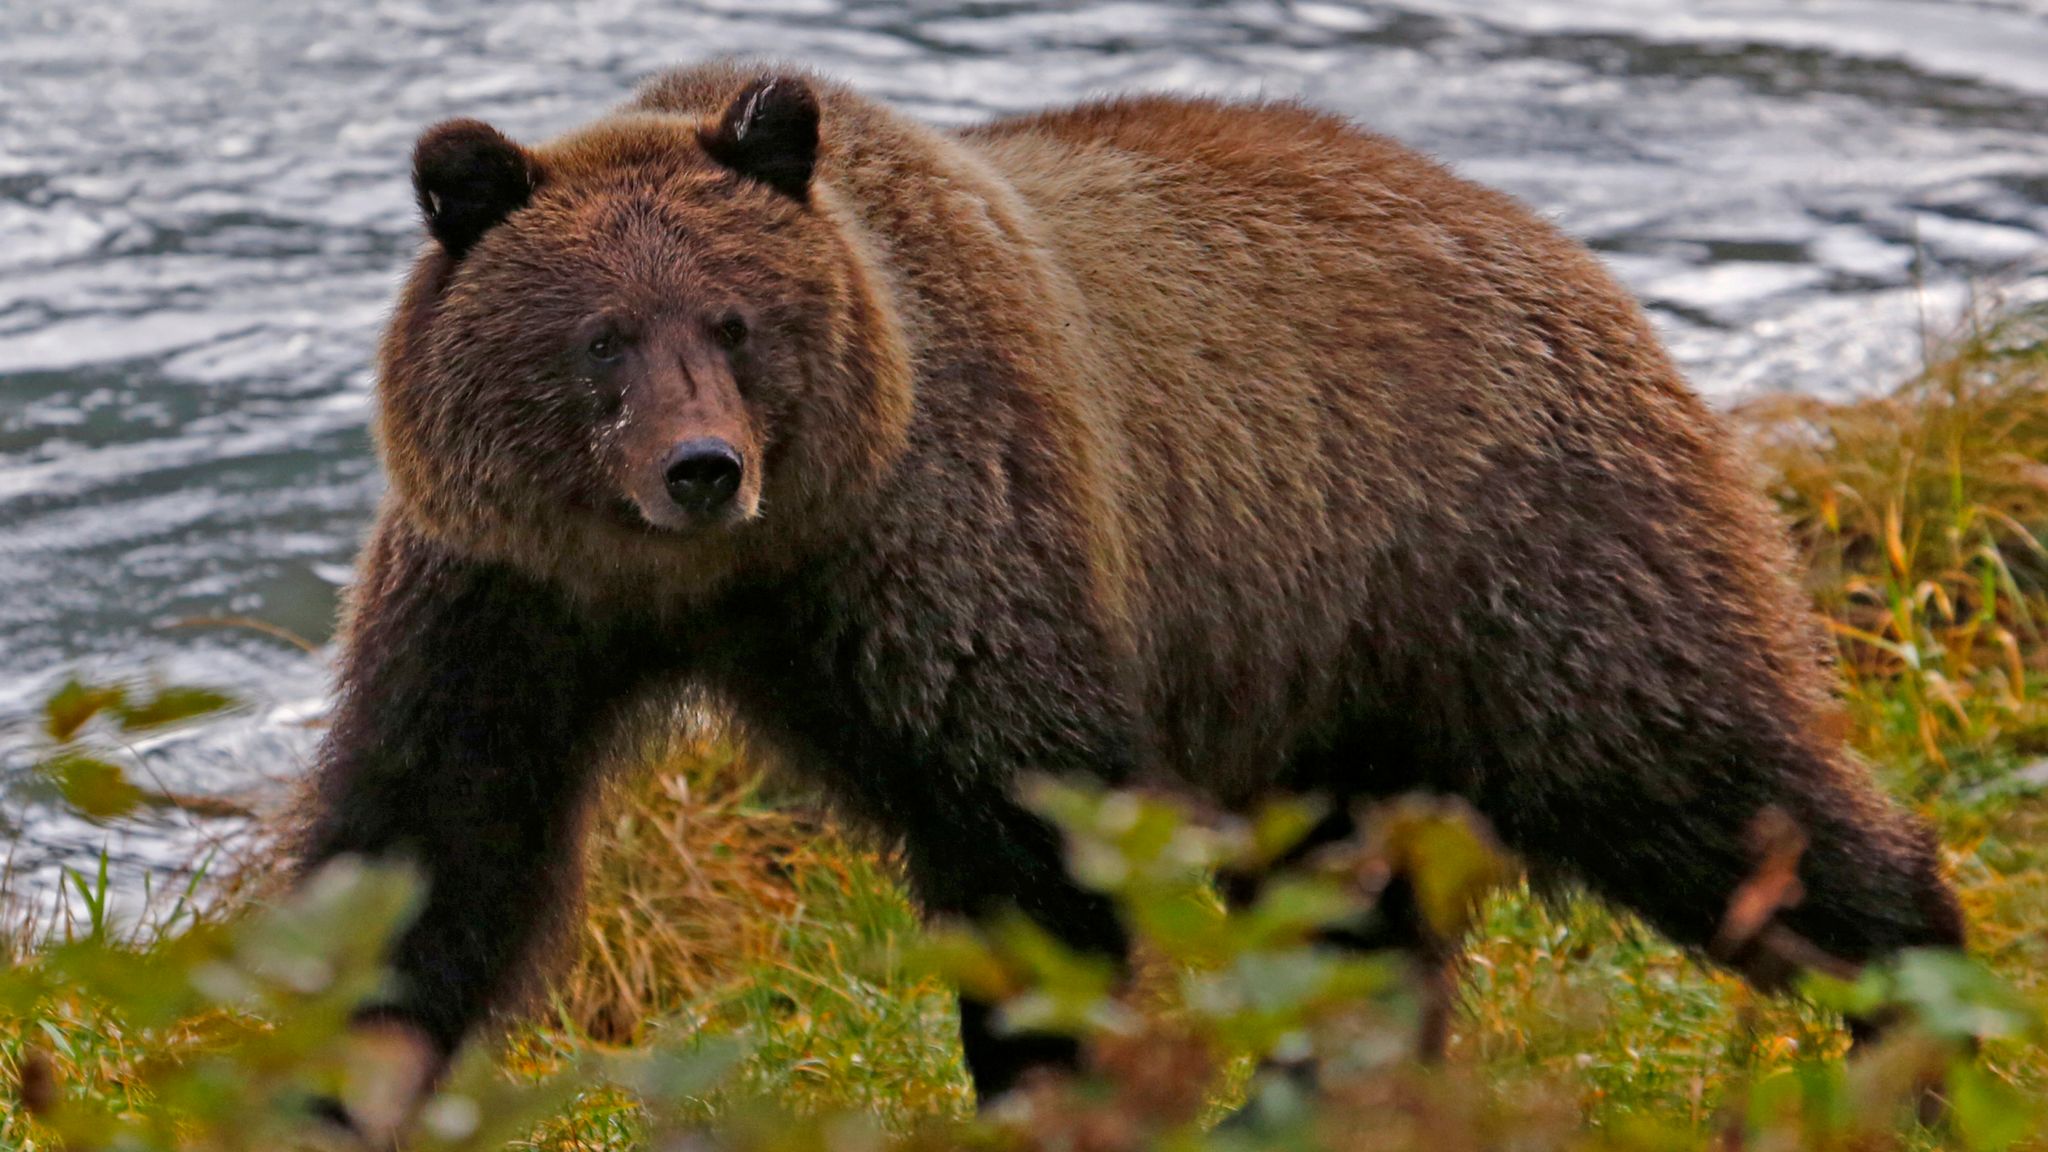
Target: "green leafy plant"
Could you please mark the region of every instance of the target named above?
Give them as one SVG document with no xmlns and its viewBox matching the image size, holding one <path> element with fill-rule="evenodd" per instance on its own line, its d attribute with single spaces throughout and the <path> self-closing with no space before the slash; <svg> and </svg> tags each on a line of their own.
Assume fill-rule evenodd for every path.
<svg viewBox="0 0 2048 1152">
<path fill-rule="evenodd" d="M 143 945 L 123 944 L 100 932 L 49 948 L 0 974 L 0 1015 L 36 1021 L 39 1027 L 9 1055 L 33 1130 L 74 1150 L 264 1149 L 347 1145 L 347 1134 L 319 1119 L 319 1101 L 344 1098 L 350 1076 L 376 1073 L 353 1065 L 347 1027 L 354 1010 L 386 985 L 380 957 L 387 943 L 418 909 L 421 886 L 407 869 L 343 860 L 328 866 L 285 902 L 230 922 L 206 922 Z M 657 1102 L 705 1089 L 732 1058 L 721 1045 L 701 1045 L 689 1050 L 655 1048 L 611 1055 L 584 1054 L 551 1077 L 517 1082 L 498 1075 L 486 1059 L 462 1064 L 422 1110 L 411 1147 L 454 1150 L 503 1147 L 581 1095 L 616 1085 Z M 111 1093 L 91 1083 L 69 1083 L 60 1068 L 89 1066 L 87 1047 L 161 1043 L 168 1057 L 142 1065 Z"/>
<path fill-rule="evenodd" d="M 211 689 L 158 682 L 143 686 L 121 683 L 93 683 L 73 677 L 52 693 L 44 704 L 40 737 L 45 746 L 36 760 L 36 773 L 79 813 L 95 820 L 115 819 L 143 806 L 180 808 L 204 815 L 248 815 L 248 810 L 228 799 L 179 793 L 151 784 L 136 784 L 122 760 L 139 762 L 139 756 L 125 745 L 125 739 L 215 714 L 234 706 L 233 698 Z"/>
<path fill-rule="evenodd" d="M 1679 1122 L 1591 1128 L 1558 1094 L 1464 1066 L 1419 1064 L 1410 1053 L 1423 998 L 1396 956 L 1361 956 L 1319 946 L 1319 933 L 1370 916 L 1373 886 L 1403 875 L 1447 934 L 1467 923 L 1503 872 L 1484 835 L 1458 808 L 1411 800 L 1374 812 L 1362 843 L 1275 868 L 1317 816 L 1310 802 L 1283 802 L 1250 819 L 1212 818 L 1168 798 L 1039 780 L 1028 800 L 1066 833 L 1074 875 L 1115 901 L 1147 959 L 1141 979 L 1125 981 L 1107 963 L 1071 954 L 1023 918 L 933 932 L 915 962 L 999 1003 L 1006 1026 L 1076 1036 L 1088 1057 L 1080 1076 L 1034 1082 L 997 1112 L 978 1119 L 927 1118 L 895 1133 L 837 1108 L 802 1112 L 717 1082 L 743 1053 L 745 1038 L 694 1038 L 612 1051 L 586 1044 L 563 1051 L 550 1074 L 511 1076 L 475 1052 L 421 1109 L 408 1146 L 431 1150 L 501 1148 L 601 1100 L 629 1099 L 635 1120 L 616 1133 L 623 1144 L 774 1150 L 971 1147 L 1101 1150 L 1696 1148 L 1703 1133 Z M 345 1134 L 316 1120 L 316 1101 L 345 1096 L 359 1059 L 347 1041 L 351 1013 L 384 988 L 383 947 L 419 908 L 419 883 L 403 869 L 341 861 L 282 902 L 132 942 L 103 929 L 37 950 L 0 975 L 0 1018 L 33 1022 L 0 1045 L 27 1117 L 18 1131 L 74 1149 L 256 1149 L 348 1146 Z M 1914 1148 L 1929 1086 L 1946 1085 L 1947 1129 L 1962 1149 L 2014 1148 L 2041 1124 L 2040 1102 L 1976 1060 L 1978 1046 L 2042 1043 L 2040 1008 L 1969 958 L 1912 952 L 1852 982 L 1815 982 L 1813 992 L 1838 1008 L 1899 1016 L 1892 1038 L 1859 1061 L 1805 1059 L 1733 1094 L 1722 1115 L 1719 1147 Z M 1235 909 L 1216 899 L 1209 881 L 1219 870 L 1268 872 L 1255 898 Z M 152 1051 L 108 1084 L 92 1070 L 125 1045 Z M 676 1124 L 714 1092 L 722 1105 L 707 1128 L 690 1135 Z M 78 896 L 104 904 L 104 870 Z M 1220 1125 L 1218 1104 L 1234 1101 L 1245 1108 Z"/>
</svg>

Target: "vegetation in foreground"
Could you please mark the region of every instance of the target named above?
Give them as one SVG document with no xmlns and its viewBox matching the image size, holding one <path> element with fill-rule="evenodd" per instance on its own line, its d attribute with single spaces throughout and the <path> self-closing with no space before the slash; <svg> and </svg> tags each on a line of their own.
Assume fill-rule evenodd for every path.
<svg viewBox="0 0 2048 1152">
<path fill-rule="evenodd" d="M 1215 822 L 1157 799 L 1042 785 L 1036 801 L 1068 830 L 1076 874 L 1116 896 L 1147 944 L 1144 977 L 1126 994 L 1021 925 L 924 934 L 880 852 L 842 836 L 730 746 L 712 739 L 665 751 L 603 808 L 580 938 L 537 1012 L 463 1067 L 422 1120 L 420 1147 L 628 1148 L 713 1143 L 742 1148 L 1133 1147 L 1743 1148 L 2048 1147 L 2048 760 L 2048 314 L 2035 310 L 1976 327 L 1897 393 L 1850 403 L 1776 399 L 1737 413 L 1804 550 L 1813 598 L 1834 625 L 1845 674 L 1843 733 L 1938 823 L 1973 926 L 1973 960 L 1917 954 L 1852 986 L 1817 982 L 1801 1002 L 1763 999 L 1590 901 L 1539 899 L 1501 873 L 1483 838 L 1451 810 L 1410 803 L 1380 814 L 1368 843 L 1273 884 L 1250 912 L 1226 915 L 1204 884 L 1210 869 L 1267 859 L 1306 819 L 1302 806 L 1280 806 L 1254 822 Z M 295 1127 L 309 1100 L 354 1074 L 333 1041 L 350 1005 L 377 981 L 376 944 L 413 906 L 418 891 L 403 873 L 344 869 L 289 904 L 171 893 L 145 927 L 117 927 L 103 912 L 106 877 L 75 877 L 88 916 L 53 939 L 24 925 L 0 933 L 11 965 L 0 980 L 0 1148 L 275 1148 L 311 1138 Z M 1440 917 L 1470 919 L 1474 942 L 1447 1065 L 1424 1070 L 1407 1059 L 1416 998 L 1395 961 L 1330 957 L 1307 945 L 1315 926 L 1361 912 L 1361 893 L 1403 869 L 1421 881 Z M 1031 1090 L 991 1122 L 972 1121 L 952 1024 L 951 981 L 1003 994 L 1018 1021 L 1071 1029 L 1090 1039 L 1091 1075 Z M 179 802 L 130 782 L 103 732 L 174 721 L 219 701 L 169 692 L 108 694 L 84 685 L 52 702 L 46 752 L 51 786 L 107 820 L 133 805 Z M 1853 1064 L 1828 1006 L 1894 1004 L 1913 1022 Z M 1323 1054 L 1324 1090 L 1253 1072 L 1252 1054 Z M 1946 1074 L 1948 1119 L 1921 1126 L 1922 1085 Z M 1248 1121 L 1205 1127 L 1243 1100 Z"/>
</svg>

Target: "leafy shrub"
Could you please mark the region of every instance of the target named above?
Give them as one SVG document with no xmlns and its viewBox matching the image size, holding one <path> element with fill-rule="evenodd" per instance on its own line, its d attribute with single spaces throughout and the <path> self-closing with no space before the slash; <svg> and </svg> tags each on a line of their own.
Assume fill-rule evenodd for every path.
<svg viewBox="0 0 2048 1152">
<path fill-rule="evenodd" d="M 1481 835 L 1453 809 L 1413 802 L 1377 814 L 1368 843 L 1274 875 L 1251 905 L 1233 912 L 1213 897 L 1207 882 L 1217 869 L 1263 869 L 1307 829 L 1315 814 L 1303 803 L 1277 805 L 1251 821 L 1203 820 L 1168 799 L 1040 781 L 1031 802 L 1066 832 L 1073 874 L 1113 898 L 1168 987 L 1126 986 L 1102 961 L 1072 955 L 1024 919 L 932 933 L 919 963 L 999 1002 L 1006 1026 L 1081 1037 L 1089 1062 L 1081 1077 L 1032 1083 L 990 1118 L 927 1124 L 892 1139 L 843 1112 L 786 1117 L 758 1098 L 731 1097 L 723 1124 L 691 1138 L 734 1148 L 999 1146 L 1034 1149 L 1671 1148 L 1699 1146 L 1698 1134 L 1679 1124 L 1592 1131 L 1545 1094 L 1489 1081 L 1468 1068 L 1422 1066 L 1410 1056 L 1420 1000 L 1398 959 L 1318 948 L 1318 931 L 1369 915 L 1370 877 L 1411 876 L 1431 917 L 1449 931 L 1470 916 L 1500 871 Z M 97 934 L 48 948 L 0 976 L 0 1014 L 37 1022 L 2 1049 L 33 1120 L 24 1132 L 74 1149 L 273 1148 L 336 1138 L 312 1120 L 316 1100 L 339 1097 L 356 1068 L 344 1039 L 350 1011 L 381 986 L 380 949 L 418 906 L 418 886 L 405 871 L 340 862 L 285 902 L 230 922 L 206 921 L 140 946 Z M 1971 1052 L 1983 1039 L 2041 1041 L 2041 1013 L 1974 961 L 1940 953 L 1911 953 L 1853 983 L 1816 986 L 1838 1008 L 1894 1008 L 1908 1020 L 1876 1051 L 1856 1063 L 1807 1062 L 1750 1088 L 1745 1107 L 1728 1112 L 1723 1144 L 1851 1149 L 1903 1147 L 1927 1084 L 1946 1082 L 1953 1130 L 1966 1149 L 2007 1148 L 2041 1121 L 2040 1105 L 1976 1066 Z M 604 1053 L 586 1050 L 551 1077 L 507 1079 L 480 1056 L 464 1063 L 420 1114 L 417 1148 L 497 1148 L 583 1096 L 624 1089 L 665 1117 L 683 1116 L 733 1056 L 723 1044 L 688 1044 Z M 1313 1084 L 1276 1064 L 1251 1076 L 1244 1112 L 1211 1129 L 1209 1105 L 1236 1057 L 1295 1065 L 1311 1054 L 1324 1072 Z M 91 1083 L 89 1048 L 113 1049 L 149 1046 L 158 1056 L 129 1066 L 116 1083 Z M 658 1123 L 639 1135 L 663 1140 Z"/>
</svg>

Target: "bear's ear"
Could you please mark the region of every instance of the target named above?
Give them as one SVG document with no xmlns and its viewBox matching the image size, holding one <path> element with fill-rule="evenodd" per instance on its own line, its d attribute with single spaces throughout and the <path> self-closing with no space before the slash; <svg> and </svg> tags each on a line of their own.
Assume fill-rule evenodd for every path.
<svg viewBox="0 0 2048 1152">
<path fill-rule="evenodd" d="M 719 163 L 744 176 L 759 181 L 800 202 L 806 202 L 818 152 L 820 110 L 816 95 L 803 79 L 789 77 L 764 77 L 748 85 L 729 105 L 715 128 L 700 130 L 699 139 L 706 152 Z"/>
<path fill-rule="evenodd" d="M 428 232 L 458 261 L 489 230 L 528 202 L 541 181 L 541 167 L 532 155 L 491 126 L 475 120 L 459 119 L 440 123 L 423 134 L 415 147 L 413 177 L 416 194 Z"/>
</svg>

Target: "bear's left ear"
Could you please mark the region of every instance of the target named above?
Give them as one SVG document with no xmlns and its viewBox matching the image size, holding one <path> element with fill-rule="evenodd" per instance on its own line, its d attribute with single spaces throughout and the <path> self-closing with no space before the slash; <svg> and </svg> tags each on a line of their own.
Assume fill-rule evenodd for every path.
<svg viewBox="0 0 2048 1152">
<path fill-rule="evenodd" d="M 699 141 L 711 158 L 742 175 L 760 182 L 800 202 L 807 202 L 819 146 L 820 109 L 815 93 L 803 79 L 786 77 L 764 77 L 748 85 L 728 106 L 716 128 L 700 130 Z"/>
<path fill-rule="evenodd" d="M 543 179 L 539 163 L 530 153 L 492 127 L 477 120 L 459 119 L 437 124 L 422 135 L 415 148 L 413 178 L 416 194 L 429 233 L 458 261 L 484 234 L 529 201 Z"/>
</svg>

